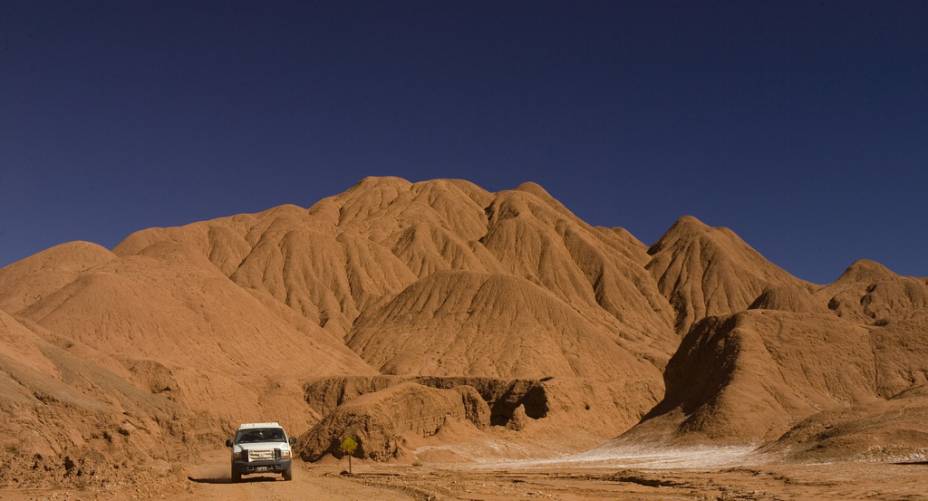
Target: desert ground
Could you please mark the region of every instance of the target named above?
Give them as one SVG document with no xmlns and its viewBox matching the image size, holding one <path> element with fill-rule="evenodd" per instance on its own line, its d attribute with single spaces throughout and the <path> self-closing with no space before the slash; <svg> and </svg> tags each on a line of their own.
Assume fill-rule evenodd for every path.
<svg viewBox="0 0 928 501">
<path fill-rule="evenodd" d="M 712 457 L 714 450 L 703 449 L 699 454 L 669 451 L 637 457 L 618 458 L 585 464 L 574 461 L 548 460 L 543 463 L 521 462 L 473 465 L 432 464 L 412 466 L 356 461 L 351 475 L 346 474 L 347 462 L 321 464 L 299 463 L 293 482 L 284 482 L 278 476 L 260 475 L 249 477 L 242 483 L 231 483 L 228 470 L 228 452 L 224 450 L 209 452 L 201 463 L 184 469 L 185 479 L 150 490 L 136 486 L 106 491 L 67 489 L 0 490 L 3 499 L 19 500 L 70 499 L 124 499 L 138 496 L 158 499 L 201 500 L 331 499 L 366 500 L 448 500 L 574 499 L 687 500 L 693 499 L 744 500 L 823 499 L 844 500 L 928 500 L 928 462 L 887 463 L 761 464 L 748 460 L 749 465 L 739 466 L 729 451 L 719 451 L 730 462 L 727 466 L 709 467 L 699 464 L 705 456 Z"/>
<path fill-rule="evenodd" d="M 133 233 L 111 249 L 83 240 L 57 245 L 0 269 L 0 490 L 3 499 L 134 498 L 207 499 L 927 499 L 928 453 L 928 278 L 900 275 L 872 260 L 858 259 L 830 284 L 808 283 L 769 261 L 732 231 L 683 215 L 657 241 L 647 245 L 622 228 L 589 225 L 534 182 L 493 193 L 465 180 L 409 181 L 377 176 L 307 207 L 288 205 L 170 228 L 149 228 Z M 241 422 L 279 421 L 295 439 L 296 473 L 293 482 L 254 478 L 236 485 L 229 482 L 229 451 L 220 447 Z M 341 475 L 347 459 L 339 444 L 348 435 L 356 440 L 353 475 Z"/>
</svg>

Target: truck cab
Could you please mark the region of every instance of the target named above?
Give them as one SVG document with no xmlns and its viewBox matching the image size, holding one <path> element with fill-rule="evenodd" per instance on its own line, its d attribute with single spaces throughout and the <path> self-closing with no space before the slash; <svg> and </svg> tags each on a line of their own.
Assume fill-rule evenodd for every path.
<svg viewBox="0 0 928 501">
<path fill-rule="evenodd" d="M 238 483 L 243 475 L 259 473 L 278 473 L 282 475 L 283 479 L 288 481 L 292 479 L 292 446 L 294 439 L 288 437 L 281 425 L 276 422 L 246 423 L 239 426 L 234 437 L 226 441 L 226 445 L 231 448 L 231 480 Z"/>
</svg>

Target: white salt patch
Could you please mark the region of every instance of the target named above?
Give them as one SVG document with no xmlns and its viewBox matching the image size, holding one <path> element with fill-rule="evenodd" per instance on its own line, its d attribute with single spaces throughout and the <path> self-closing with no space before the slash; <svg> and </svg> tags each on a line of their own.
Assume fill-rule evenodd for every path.
<svg viewBox="0 0 928 501">
<path fill-rule="evenodd" d="M 624 445 L 620 446 L 603 446 L 585 452 L 543 459 L 515 460 L 499 461 L 483 460 L 473 467 L 480 468 L 529 468 L 555 466 L 582 467 L 598 468 L 602 467 L 648 469 L 693 469 L 734 467 L 763 462 L 762 456 L 754 453 L 756 446 L 752 445 L 734 446 L 692 446 L 684 447 L 638 446 Z"/>
</svg>

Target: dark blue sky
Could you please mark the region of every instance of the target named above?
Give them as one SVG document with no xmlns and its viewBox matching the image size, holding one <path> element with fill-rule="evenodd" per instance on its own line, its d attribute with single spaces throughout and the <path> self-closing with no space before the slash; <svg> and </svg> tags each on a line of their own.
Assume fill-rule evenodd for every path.
<svg viewBox="0 0 928 501">
<path fill-rule="evenodd" d="M 663 2 L 360 2 L 56 2 L 4 1 L 0 13 L 0 266 L 60 242 L 81 238 L 112 246 L 136 228 L 174 225 L 289 203 L 308 206 L 321 197 L 340 192 L 367 175 L 397 175 L 413 180 L 459 176 L 496 191 L 534 179 L 590 223 L 625 227 L 650 244 L 681 214 L 693 214 L 711 224 L 731 227 L 773 261 L 801 277 L 820 282 L 833 280 L 853 259 L 869 256 L 905 274 L 928 275 L 928 2 L 751 2 L 747 1 Z"/>
</svg>

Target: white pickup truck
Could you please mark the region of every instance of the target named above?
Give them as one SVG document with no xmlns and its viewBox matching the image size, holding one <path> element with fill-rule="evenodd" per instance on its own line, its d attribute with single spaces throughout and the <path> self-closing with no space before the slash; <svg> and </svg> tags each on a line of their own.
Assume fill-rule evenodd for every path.
<svg viewBox="0 0 928 501">
<path fill-rule="evenodd" d="M 265 423 L 248 423 L 240 425 L 234 438 L 226 440 L 226 445 L 232 449 L 231 460 L 231 480 L 238 483 L 243 475 L 258 473 L 280 473 L 285 481 L 292 480 L 292 451 L 291 446 L 294 442 L 294 438 L 289 438 L 280 424 L 275 421 Z"/>
</svg>

